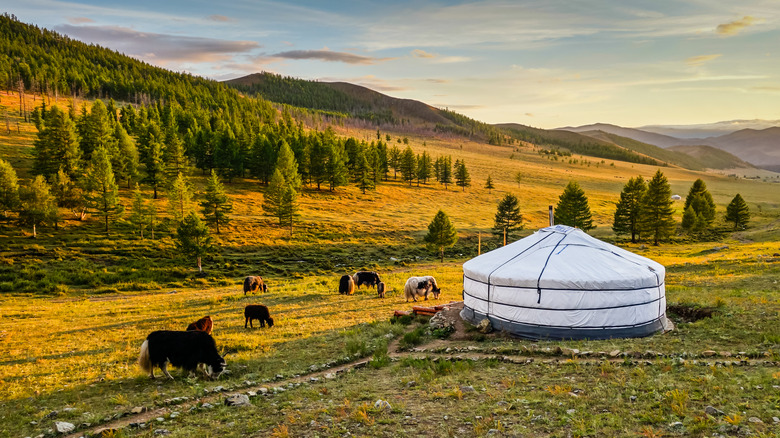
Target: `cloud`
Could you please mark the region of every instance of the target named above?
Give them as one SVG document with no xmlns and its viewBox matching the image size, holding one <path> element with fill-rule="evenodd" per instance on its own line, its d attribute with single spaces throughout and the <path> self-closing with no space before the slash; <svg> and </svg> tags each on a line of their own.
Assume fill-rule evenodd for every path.
<svg viewBox="0 0 780 438">
<path fill-rule="evenodd" d="M 318 60 L 328 62 L 341 62 L 349 64 L 366 64 L 368 65 L 393 59 L 395 58 L 377 58 L 353 54 L 354 53 L 338 52 L 326 49 L 322 50 L 297 50 L 281 52 L 271 55 L 273 57 L 296 60 Z"/>
<path fill-rule="evenodd" d="M 212 62 L 229 60 L 234 54 L 249 52 L 262 46 L 253 41 L 233 41 L 198 37 L 142 32 L 130 28 L 118 26 L 81 26 L 63 25 L 56 28 L 58 31 L 78 39 L 100 44 L 128 55 L 140 58 L 161 65 L 165 65 L 170 62 Z"/>
<path fill-rule="evenodd" d="M 207 17 L 205 18 L 208 20 L 218 22 L 229 22 L 236 21 L 236 20 L 226 16 L 214 14 Z"/>
<path fill-rule="evenodd" d="M 757 21 L 754 17 L 750 16 L 744 16 L 743 18 L 727 23 L 721 24 L 717 26 L 716 31 L 719 34 L 729 36 L 736 35 L 743 29 L 752 25 Z"/>
<path fill-rule="evenodd" d="M 85 17 L 68 17 L 67 20 L 70 23 L 75 25 L 76 24 L 92 23 L 96 22 L 92 19 Z"/>
<path fill-rule="evenodd" d="M 416 49 L 411 51 L 411 53 L 413 57 L 420 58 L 434 58 L 438 56 L 438 55 L 426 52 L 420 49 Z"/>
<path fill-rule="evenodd" d="M 722 54 L 713 54 L 709 55 L 703 55 L 691 57 L 685 60 L 686 64 L 693 66 L 698 66 L 718 58 L 722 56 Z"/>
</svg>

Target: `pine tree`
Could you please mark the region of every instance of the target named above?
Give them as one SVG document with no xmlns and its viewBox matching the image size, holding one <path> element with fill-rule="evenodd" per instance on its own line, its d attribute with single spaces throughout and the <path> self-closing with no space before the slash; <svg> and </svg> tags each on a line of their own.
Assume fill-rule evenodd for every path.
<svg viewBox="0 0 780 438">
<path fill-rule="evenodd" d="M 415 178 L 417 169 L 417 159 L 411 147 L 407 146 L 403 152 L 400 159 L 400 165 L 399 165 L 403 180 L 408 181 L 410 186 Z"/>
<path fill-rule="evenodd" d="M 749 207 L 740 194 L 737 194 L 728 205 L 725 218 L 726 221 L 734 223 L 734 230 L 742 230 L 746 228 L 748 223 L 749 223 L 750 217 Z"/>
<path fill-rule="evenodd" d="M 440 164 L 439 182 L 445 185 L 445 190 L 447 190 L 447 186 L 453 182 L 452 176 L 452 161 L 450 156 L 446 157 L 442 157 L 442 161 Z"/>
<path fill-rule="evenodd" d="M 269 184 L 264 193 L 264 198 L 262 206 L 263 210 L 267 215 L 279 218 L 281 226 L 282 220 L 280 217 L 281 207 L 287 186 L 287 184 L 280 170 L 276 169 L 270 180 Z"/>
<path fill-rule="evenodd" d="M 401 165 L 401 158 L 402 154 L 400 150 L 397 146 L 394 145 L 390 148 L 389 152 L 388 165 L 393 169 L 394 173 L 393 179 L 395 180 Z"/>
<path fill-rule="evenodd" d="M 586 232 L 594 228 L 591 212 L 588 204 L 588 200 L 584 192 L 576 181 L 570 181 L 564 191 L 559 197 L 559 200 L 554 212 L 554 219 L 555 223 L 579 228 Z"/>
<path fill-rule="evenodd" d="M 129 221 L 139 232 L 141 240 L 144 238 L 144 230 L 149 222 L 148 218 L 149 214 L 145 198 L 137 182 L 133 193 L 133 197 L 131 205 L 131 212 L 128 218 Z"/>
<path fill-rule="evenodd" d="M 80 140 L 79 145 L 82 153 L 85 160 L 89 161 L 94 150 L 100 147 L 104 148 L 111 153 L 116 147 L 113 135 L 114 129 L 108 115 L 106 107 L 101 100 L 96 100 L 93 104 L 89 113 L 86 112 L 86 107 L 82 107 L 82 115 L 77 125 Z"/>
<path fill-rule="evenodd" d="M 283 141 L 279 149 L 278 156 L 276 163 L 276 170 L 279 170 L 286 184 L 290 185 L 295 191 L 299 190 L 302 184 L 300 175 L 298 172 L 298 165 L 294 155 L 290 147 L 286 141 Z"/>
<path fill-rule="evenodd" d="M 444 261 L 444 248 L 454 246 L 458 239 L 456 230 L 449 218 L 443 211 L 439 210 L 433 220 L 428 227 L 428 234 L 423 238 L 430 250 L 434 251 L 438 251 L 442 262 Z"/>
<path fill-rule="evenodd" d="M 134 141 L 128 134 L 121 124 L 116 124 L 114 130 L 114 136 L 117 152 L 112 157 L 112 167 L 118 180 L 125 180 L 129 189 L 132 182 L 138 177 L 139 157 L 139 153 Z"/>
<path fill-rule="evenodd" d="M 517 197 L 511 194 L 507 194 L 499 203 L 494 219 L 493 234 L 499 236 L 506 232 L 507 239 L 510 239 L 515 232 L 523 229 L 522 220 L 522 216 L 520 212 L 519 201 Z"/>
<path fill-rule="evenodd" d="M 34 142 L 34 160 L 33 171 L 48 178 L 56 174 L 59 168 L 63 168 L 68 175 L 72 178 L 79 176 L 79 162 L 81 157 L 75 125 L 66 112 L 55 106 L 48 111 L 43 129 L 37 133 L 37 138 Z"/>
<path fill-rule="evenodd" d="M 375 188 L 375 181 L 373 175 L 372 169 L 367 160 L 363 149 L 361 147 L 356 153 L 355 160 L 355 164 L 353 168 L 353 177 L 357 187 L 365 194 L 367 190 L 371 190 Z"/>
<path fill-rule="evenodd" d="M 712 196 L 707 189 L 706 184 L 703 180 L 697 179 L 689 190 L 686 200 L 684 208 L 692 207 L 695 213 L 702 218 L 707 228 L 711 225 L 715 218 L 716 210 L 715 212 L 716 207 Z"/>
<path fill-rule="evenodd" d="M 52 193 L 56 200 L 58 206 L 66 208 L 70 210 L 77 219 L 82 220 L 86 217 L 86 204 L 84 196 L 84 192 L 80 186 L 74 182 L 61 167 L 53 178 L 51 188 Z"/>
<path fill-rule="evenodd" d="M 425 184 L 427 184 L 427 180 L 432 176 L 433 166 L 431 157 L 425 150 L 419 158 L 416 175 L 418 184 L 418 187 L 421 181 Z"/>
<path fill-rule="evenodd" d="M 55 199 L 51 194 L 49 186 L 43 176 L 37 175 L 29 186 L 22 189 L 20 194 L 21 202 L 21 208 L 19 212 L 19 221 L 21 225 L 31 225 L 33 230 L 33 238 L 37 237 L 37 227 L 47 222 L 53 223 L 58 220 L 58 212 Z"/>
<path fill-rule="evenodd" d="M 9 162 L 2 159 L 0 159 L 0 212 L 2 212 L 4 217 L 7 217 L 9 211 L 16 211 L 20 204 L 18 179 L 16 172 Z"/>
<path fill-rule="evenodd" d="M 186 177 L 190 174 L 190 164 L 185 152 L 184 144 L 180 139 L 172 127 L 167 130 L 165 137 L 165 146 L 164 150 L 165 172 L 166 178 L 169 182 L 175 180 L 180 173 Z"/>
<path fill-rule="evenodd" d="M 165 165 L 163 157 L 163 147 L 161 143 L 155 139 L 152 138 L 148 146 L 148 151 L 146 155 L 145 165 L 146 169 L 146 178 L 143 180 L 152 186 L 153 192 L 153 199 L 157 199 L 158 195 L 158 188 L 165 185 Z"/>
<path fill-rule="evenodd" d="M 173 182 L 169 191 L 168 202 L 170 217 L 176 222 L 182 222 L 191 212 L 195 211 L 195 207 L 192 190 L 186 178 L 180 172 Z"/>
<path fill-rule="evenodd" d="M 297 200 L 298 194 L 290 185 L 287 185 L 282 194 L 278 215 L 280 221 L 280 225 L 284 226 L 289 225 L 290 237 L 292 237 L 293 231 L 293 225 L 296 219 L 300 216 L 299 212 L 299 208 Z"/>
<path fill-rule="evenodd" d="M 88 206 L 96 211 L 98 215 L 104 218 L 106 234 L 108 233 L 110 219 L 121 214 L 123 210 L 119 197 L 118 188 L 112 168 L 108 151 L 104 146 L 100 146 L 93 151 L 89 166 L 87 170 L 86 179 L 86 185 L 88 192 L 85 197 Z"/>
<path fill-rule="evenodd" d="M 676 225 L 673 215 L 672 201 L 671 196 L 671 187 L 667 179 L 659 169 L 653 177 L 648 183 L 648 188 L 642 202 L 639 227 L 642 233 L 647 233 L 653 236 L 654 245 L 658 245 L 660 241 L 666 239 L 674 232 Z"/>
<path fill-rule="evenodd" d="M 612 228 L 616 234 L 631 234 L 631 242 L 635 243 L 640 236 L 640 231 L 639 226 L 642 200 L 647 190 L 647 185 L 642 176 L 638 176 L 629 180 L 624 186 L 617 204 Z"/>
<path fill-rule="evenodd" d="M 681 225 L 682 229 L 688 232 L 692 232 L 699 231 L 699 225 L 701 221 L 701 216 L 698 216 L 692 206 L 689 205 L 684 211 Z"/>
<path fill-rule="evenodd" d="M 489 190 L 489 194 L 491 191 L 491 190 L 495 188 L 493 184 L 492 179 L 490 175 L 488 175 L 485 186 L 483 187 Z"/>
<path fill-rule="evenodd" d="M 206 256 L 213 247 L 213 239 L 210 235 L 208 228 L 200 219 L 194 211 L 191 211 L 177 227 L 177 238 L 175 243 L 177 248 L 185 254 L 196 259 L 199 272 L 202 272 L 202 257 Z"/>
<path fill-rule="evenodd" d="M 330 191 L 334 191 L 336 187 L 346 185 L 348 181 L 348 172 L 346 164 L 347 157 L 343 146 L 340 142 L 333 140 L 328 140 L 329 136 L 325 136 L 325 141 L 327 153 L 325 170 Z M 293 190 L 297 190 L 293 185 Z"/>
<path fill-rule="evenodd" d="M 456 185 L 460 186 L 465 192 L 465 188 L 471 186 L 471 179 L 464 160 L 460 160 L 462 161 L 457 161 L 455 173 Z"/>
<path fill-rule="evenodd" d="M 200 204 L 207 224 L 214 226 L 217 234 L 220 234 L 220 225 L 227 226 L 230 221 L 228 215 L 232 210 L 232 204 L 229 198 L 225 193 L 224 186 L 220 181 L 216 173 L 212 170 L 211 175 L 206 185 L 206 192 L 203 200 Z"/>
</svg>

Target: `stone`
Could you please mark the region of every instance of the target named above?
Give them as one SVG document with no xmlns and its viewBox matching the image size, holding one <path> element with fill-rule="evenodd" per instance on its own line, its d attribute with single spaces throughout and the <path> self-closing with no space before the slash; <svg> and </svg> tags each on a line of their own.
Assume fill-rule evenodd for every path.
<svg viewBox="0 0 780 438">
<path fill-rule="evenodd" d="M 214 388 L 213 387 L 213 392 L 220 392 L 225 391 L 225 387 L 223 386 L 218 386 Z"/>
<path fill-rule="evenodd" d="M 139 414 L 145 412 L 146 412 L 147 409 L 148 408 L 139 406 L 140 407 L 136 407 L 132 408 L 130 412 L 133 414 Z"/>
<path fill-rule="evenodd" d="M 312 383 L 320 382 L 319 381 L 320 379 L 316 377 L 311 377 L 309 381 Z"/>
<path fill-rule="evenodd" d="M 175 411 L 170 414 L 170 418 L 173 419 L 177 418 L 180 414 L 180 413 Z"/>
<path fill-rule="evenodd" d="M 261 388 L 258 388 L 257 392 L 262 395 L 266 395 L 269 391 L 268 388 L 264 387 L 259 387 Z"/>
<path fill-rule="evenodd" d="M 58 433 L 63 433 L 61 434 L 69 433 L 75 430 L 75 425 L 71 423 L 61 421 L 57 421 L 56 423 L 55 421 L 55 428 Z"/>
<path fill-rule="evenodd" d="M 59 412 L 55 410 L 53 411 L 52 411 L 43 417 L 43 419 L 50 419 L 56 417 L 59 413 Z"/>
<path fill-rule="evenodd" d="M 672 428 L 681 428 L 683 427 L 683 423 L 678 421 L 676 422 L 674 422 L 669 425 Z"/>
<path fill-rule="evenodd" d="M 725 416 L 725 414 L 723 411 L 719 410 L 716 408 L 709 405 L 705 407 L 705 413 L 711 416 L 716 417 Z"/>
<path fill-rule="evenodd" d="M 460 387 L 460 391 L 464 393 L 471 392 L 475 392 L 475 390 L 473 386 L 470 386 L 464 385 Z"/>
<path fill-rule="evenodd" d="M 772 417 L 773 423 L 778 424 L 780 424 L 780 418 L 776 417 Z"/>
<path fill-rule="evenodd" d="M 488 431 L 488 435 L 492 435 L 500 433 L 498 429 L 491 429 Z"/>
<path fill-rule="evenodd" d="M 756 417 L 749 417 L 748 420 L 748 422 L 758 424 L 762 424 L 763 422 L 760 418 Z"/>
<path fill-rule="evenodd" d="M 630 400 L 631 402 L 635 402 L 637 400 L 637 396 L 632 396 L 634 395 L 630 396 Z"/>
<path fill-rule="evenodd" d="M 384 410 L 388 411 L 392 410 L 392 408 L 389 402 L 384 400 L 379 399 L 375 402 L 374 407 L 376 409 Z"/>
<path fill-rule="evenodd" d="M 76 411 L 76 408 L 68 407 L 62 409 L 63 412 L 72 412 Z"/>
<path fill-rule="evenodd" d="M 477 326 L 478 329 L 481 333 L 486 334 L 491 333 L 493 329 L 492 326 L 491 322 L 486 318 L 482 319 Z"/>
<path fill-rule="evenodd" d="M 169 430 L 165 429 L 157 429 L 152 432 L 156 435 L 169 435 L 171 432 Z"/>
<path fill-rule="evenodd" d="M 569 415 L 572 415 L 576 413 L 576 409 L 570 409 L 565 412 Z"/>
<path fill-rule="evenodd" d="M 248 391 L 247 394 L 248 397 L 252 398 L 257 397 L 257 392 L 253 391 Z"/>
<path fill-rule="evenodd" d="M 165 418 L 163 417 L 158 417 L 155 419 L 156 421 L 161 423 L 165 421 Z"/>
<path fill-rule="evenodd" d="M 703 357 L 711 357 L 717 355 L 717 352 L 713 350 L 706 350 L 701 353 Z"/>
<path fill-rule="evenodd" d="M 609 356 L 614 358 L 619 356 L 620 354 L 620 350 L 614 350 L 609 353 Z"/>
<path fill-rule="evenodd" d="M 245 406 L 250 404 L 249 396 L 242 394 L 233 394 L 226 398 L 225 399 L 225 405 L 230 406 Z"/>
</svg>

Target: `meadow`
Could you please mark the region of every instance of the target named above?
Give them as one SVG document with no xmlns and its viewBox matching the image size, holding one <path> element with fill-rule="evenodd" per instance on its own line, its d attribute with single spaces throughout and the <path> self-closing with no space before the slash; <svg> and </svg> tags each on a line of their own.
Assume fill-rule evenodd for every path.
<svg viewBox="0 0 780 438">
<path fill-rule="evenodd" d="M 652 176 L 656 167 L 576 156 L 577 163 L 551 159 L 530 145 L 492 146 L 456 138 L 408 136 L 414 150 L 466 160 L 473 186 L 444 188 L 434 181 L 417 188 L 391 179 L 365 195 L 351 185 L 331 192 L 305 188 L 301 195 L 302 217 L 292 236 L 261 212 L 263 186 L 253 179 L 239 179 L 225 186 L 234 203 L 233 222 L 217 239 L 218 249 L 204 260 L 204 276 L 176 253 L 169 231 L 160 228 L 155 239 L 142 239 L 121 222 L 106 236 L 95 219 L 68 220 L 59 230 L 40 228 L 37 239 L 11 222 L 0 223 L 0 388 L 0 436 L 46 436 L 57 420 L 76 424 L 78 435 L 117 422 L 133 423 L 132 408 L 143 407 L 158 414 L 141 426 L 106 431 L 105 436 L 153 436 L 162 428 L 174 436 L 544 436 L 702 436 L 747 434 L 776 437 L 780 429 L 772 417 L 780 417 L 780 244 L 780 203 L 776 183 L 663 167 L 674 192 L 684 197 L 695 178 L 703 177 L 718 206 L 718 234 L 704 243 L 681 235 L 657 247 L 616 238 L 609 227 L 621 187 L 633 175 Z M 461 299 L 462 263 L 477 254 L 481 235 L 483 252 L 500 244 L 490 233 L 497 202 L 508 192 L 519 196 L 527 235 L 547 224 L 547 212 L 570 179 L 578 180 L 587 194 L 597 227 L 592 234 L 666 265 L 667 300 L 678 309 L 711 309 L 713 316 L 696 320 L 672 314 L 677 330 L 648 338 L 601 341 L 531 342 L 472 332 L 470 340 L 452 341 L 425 333 L 421 319 L 407 325 L 389 323 L 393 310 L 412 308 L 403 299 L 402 284 L 411 275 L 434 274 L 444 292 L 439 302 Z M 135 363 L 142 340 L 152 330 L 179 329 L 205 315 L 212 315 L 217 346 L 226 353 L 229 373 L 214 381 L 175 374 L 176 380 L 150 380 Z M 442 263 L 421 243 L 429 222 L 440 208 L 450 216 L 461 238 Z M 0 153 L 14 164 L 22 179 L 28 178 L 34 127 L 20 122 L 20 132 L 0 130 Z M 364 288 L 351 297 L 337 294 L 339 276 L 362 269 L 377 270 L 391 291 L 384 300 Z M 728 234 L 721 215 L 736 192 L 746 198 L 753 216 L 749 230 Z M 277 324 L 271 329 L 244 329 L 243 306 L 256 303 L 268 305 Z M 243 408 L 223 406 L 219 385 L 229 392 L 268 390 Z M 268 294 L 243 296 L 240 283 L 245 275 L 263 275 L 269 286 Z M 377 133 L 337 127 L 338 132 L 370 139 Z M 1 95 L 0 101 L 12 119 L 13 96 Z M 489 174 L 497 187 L 490 191 L 482 188 Z M 202 190 L 203 180 L 197 171 L 191 181 Z M 389 401 L 390 408 L 374 407 L 377 399 Z M 348 370 L 325 378 L 323 374 L 341 367 Z M 724 414 L 707 415 L 705 407 L 712 406 Z M 352 368 L 351 364 L 371 359 L 366 367 Z M 393 141 L 408 134 L 389 132 Z M 678 221 L 683 204 L 675 203 Z M 165 196 L 157 202 L 164 212 Z"/>
</svg>

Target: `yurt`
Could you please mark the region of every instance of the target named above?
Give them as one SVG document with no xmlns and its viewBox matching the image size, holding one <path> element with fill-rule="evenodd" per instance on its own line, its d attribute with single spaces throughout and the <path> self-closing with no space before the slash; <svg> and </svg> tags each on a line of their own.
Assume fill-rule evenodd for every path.
<svg viewBox="0 0 780 438">
<path fill-rule="evenodd" d="M 505 331 L 516 336 L 535 339 L 601 339 L 649 336 L 664 329 L 666 308 L 664 280 L 665 268 L 659 263 L 596 239 L 579 229 L 561 225 L 557 225 L 542 229 L 530 236 L 472 259 L 464 263 L 464 308 L 460 314 L 463 319 L 475 325 L 487 317 L 495 330 Z"/>
</svg>

